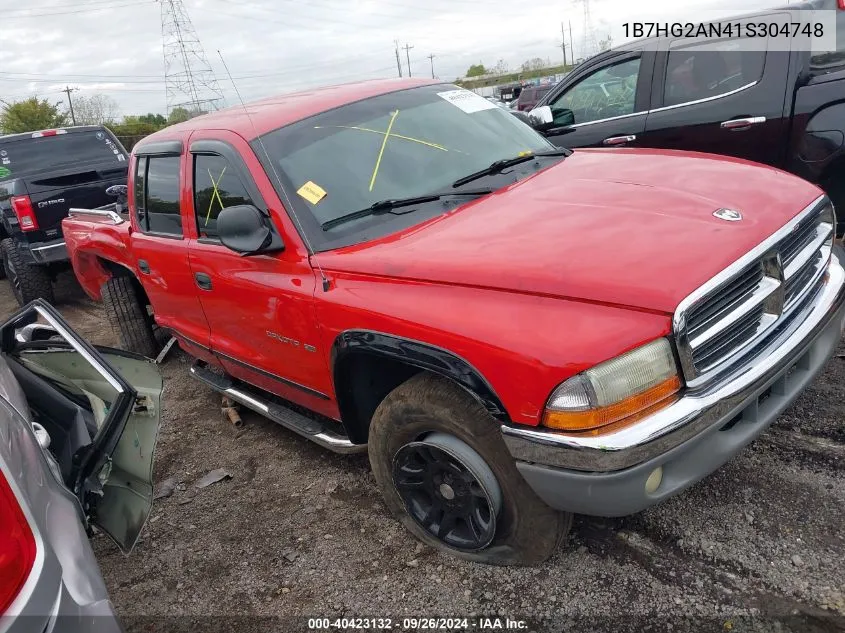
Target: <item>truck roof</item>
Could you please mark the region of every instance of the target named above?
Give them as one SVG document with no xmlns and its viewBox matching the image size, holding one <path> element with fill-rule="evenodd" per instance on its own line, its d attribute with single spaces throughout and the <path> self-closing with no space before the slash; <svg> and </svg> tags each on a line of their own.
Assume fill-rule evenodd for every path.
<svg viewBox="0 0 845 633">
<path fill-rule="evenodd" d="M 165 140 L 185 131 L 203 129 L 222 129 L 232 131 L 249 140 L 286 125 L 359 100 L 415 87 L 446 82 L 428 79 L 409 79 L 372 80 L 318 88 L 265 98 L 246 104 L 246 109 L 240 104 L 194 118 L 152 134 L 139 142 L 138 147 L 152 141 Z"/>
</svg>

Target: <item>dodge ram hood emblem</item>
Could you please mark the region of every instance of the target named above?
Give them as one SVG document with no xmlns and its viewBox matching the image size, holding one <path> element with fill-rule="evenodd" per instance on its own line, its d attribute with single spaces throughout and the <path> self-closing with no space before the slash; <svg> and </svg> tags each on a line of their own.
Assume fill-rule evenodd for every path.
<svg viewBox="0 0 845 633">
<path fill-rule="evenodd" d="M 720 208 L 713 212 L 713 215 L 718 218 L 723 220 L 732 222 L 736 221 L 740 221 L 742 218 L 742 214 L 738 211 L 731 209 L 724 208 Z"/>
</svg>

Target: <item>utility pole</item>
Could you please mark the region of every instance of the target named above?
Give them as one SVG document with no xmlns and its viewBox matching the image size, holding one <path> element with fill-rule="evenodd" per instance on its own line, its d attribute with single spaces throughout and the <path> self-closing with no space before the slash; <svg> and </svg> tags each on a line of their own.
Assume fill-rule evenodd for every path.
<svg viewBox="0 0 845 633">
<path fill-rule="evenodd" d="M 433 53 L 426 57 L 428 57 L 430 61 L 431 65 L 431 76 L 433 80 L 435 77 L 433 64 L 433 60 L 435 56 Z"/>
<path fill-rule="evenodd" d="M 71 92 L 72 92 L 78 89 L 67 87 L 62 92 L 66 92 L 68 99 L 70 112 L 72 120 L 72 123 L 75 127 L 76 123 L 71 96 Z"/>
<path fill-rule="evenodd" d="M 569 38 L 570 46 L 570 52 L 573 66 L 575 65 L 574 42 L 572 35 L 571 20 L 569 20 L 568 23 L 570 39 Z"/>
<path fill-rule="evenodd" d="M 399 53 L 399 47 L 398 40 L 395 40 L 395 53 L 397 65 L 398 72 L 398 76 L 401 78 L 403 76 L 402 71 L 400 58 Z"/>
<path fill-rule="evenodd" d="M 403 48 L 405 49 L 406 53 L 406 57 L 408 69 L 408 76 L 412 78 L 409 55 L 409 50 L 414 48 L 414 46 L 411 46 L 406 43 L 406 44 Z"/>
<path fill-rule="evenodd" d="M 561 22 L 561 29 L 562 39 L 561 46 L 563 54 L 563 64 L 565 68 L 567 64 L 566 47 L 566 39 L 564 29 L 564 24 L 565 23 Z"/>
</svg>

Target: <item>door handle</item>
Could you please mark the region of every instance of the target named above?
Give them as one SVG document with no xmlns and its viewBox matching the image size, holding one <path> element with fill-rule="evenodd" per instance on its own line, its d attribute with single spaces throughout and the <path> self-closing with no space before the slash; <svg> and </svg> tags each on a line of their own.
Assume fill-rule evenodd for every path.
<svg viewBox="0 0 845 633">
<path fill-rule="evenodd" d="M 148 262 L 145 260 L 138 260 L 138 266 L 141 273 L 146 274 L 150 274 L 151 271 Z"/>
<path fill-rule="evenodd" d="M 747 129 L 752 126 L 766 122 L 766 117 L 760 116 L 755 117 L 750 117 L 733 119 L 721 122 L 720 126 L 722 129 L 735 130 L 742 130 Z"/>
<path fill-rule="evenodd" d="M 606 138 L 603 142 L 603 145 L 608 146 L 614 146 L 623 145 L 632 142 L 636 139 L 636 135 L 621 135 L 623 136 L 618 136 Z"/>
<path fill-rule="evenodd" d="M 212 290 L 212 282 L 210 276 L 204 273 L 195 273 L 195 280 L 196 284 L 200 289 L 207 290 Z"/>
</svg>

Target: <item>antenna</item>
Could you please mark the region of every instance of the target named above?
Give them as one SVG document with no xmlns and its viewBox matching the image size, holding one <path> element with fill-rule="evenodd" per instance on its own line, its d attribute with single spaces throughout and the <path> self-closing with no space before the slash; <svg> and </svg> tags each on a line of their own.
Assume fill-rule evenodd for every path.
<svg viewBox="0 0 845 633">
<path fill-rule="evenodd" d="M 195 114 L 219 109 L 224 97 L 195 30 L 181 0 L 161 0 L 161 19 L 166 91 L 166 115 L 179 106 Z"/>
<path fill-rule="evenodd" d="M 295 208 L 290 198 L 282 185 L 282 181 L 274 162 L 268 152 L 262 138 L 258 133 L 250 113 L 234 81 L 227 64 L 219 48 L 218 53 L 227 75 L 230 81 L 253 130 L 256 138 L 266 159 L 272 170 L 277 182 L 287 208 L 289 210 L 310 255 L 319 272 L 321 279 L 324 293 L 330 289 L 330 281 L 326 276 L 316 256 L 316 253 L 311 244 L 296 213 Z"/>
</svg>

